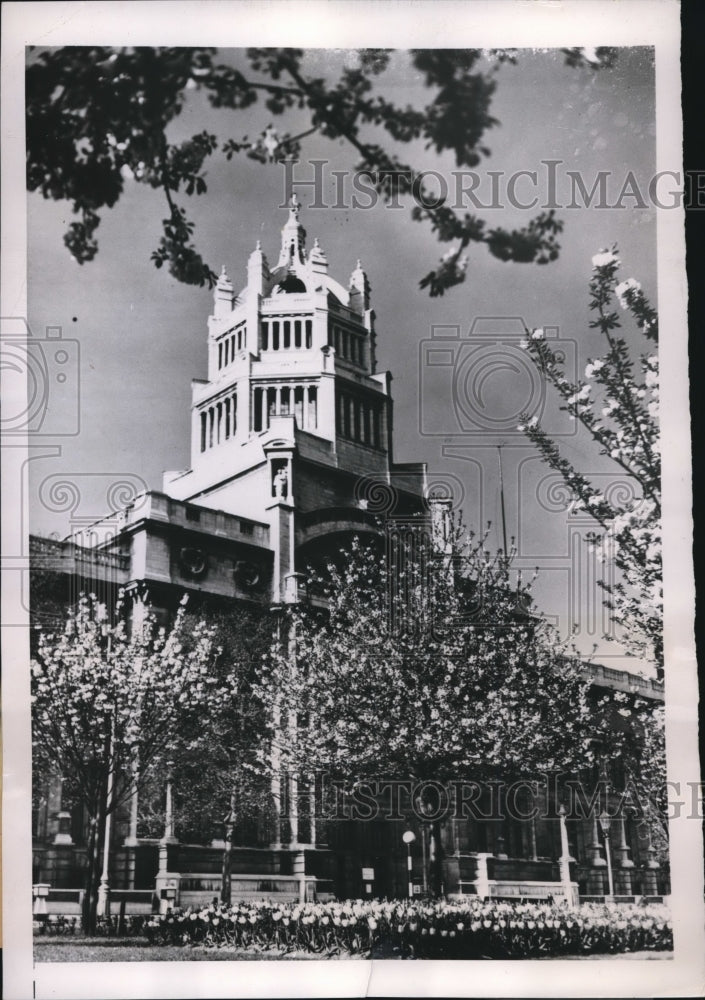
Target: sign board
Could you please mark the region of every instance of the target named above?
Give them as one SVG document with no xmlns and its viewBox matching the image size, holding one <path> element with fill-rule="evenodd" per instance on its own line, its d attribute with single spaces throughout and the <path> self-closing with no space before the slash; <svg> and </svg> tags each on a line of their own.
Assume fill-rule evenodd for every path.
<svg viewBox="0 0 705 1000">
<path fill-rule="evenodd" d="M 365 888 L 366 888 L 366 893 L 368 894 L 372 894 L 372 885 L 368 883 Z"/>
<path fill-rule="evenodd" d="M 374 868 L 362 867 L 362 880 L 366 882 L 369 881 L 373 881 L 375 877 Z"/>
<path fill-rule="evenodd" d="M 421 885 L 417 884 L 414 884 L 413 888 L 413 892 L 415 896 L 421 894 Z"/>
</svg>

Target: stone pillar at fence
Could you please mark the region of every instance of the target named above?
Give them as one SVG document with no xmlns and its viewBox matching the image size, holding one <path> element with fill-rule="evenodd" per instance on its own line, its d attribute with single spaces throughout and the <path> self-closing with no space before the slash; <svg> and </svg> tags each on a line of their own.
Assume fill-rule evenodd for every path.
<svg viewBox="0 0 705 1000">
<path fill-rule="evenodd" d="M 487 859 L 493 856 L 491 853 L 483 852 L 477 853 L 477 867 L 475 883 L 476 891 L 479 898 L 489 897 L 490 893 L 488 868 Z"/>
<path fill-rule="evenodd" d="M 71 833 L 71 813 L 65 810 L 60 810 L 57 815 L 57 821 L 58 827 L 53 839 L 54 845 L 73 845 L 73 840 Z"/>
<path fill-rule="evenodd" d="M 305 851 L 298 851 L 293 855 L 292 864 L 292 873 L 298 880 L 299 902 L 306 902 L 305 858 Z"/>
</svg>

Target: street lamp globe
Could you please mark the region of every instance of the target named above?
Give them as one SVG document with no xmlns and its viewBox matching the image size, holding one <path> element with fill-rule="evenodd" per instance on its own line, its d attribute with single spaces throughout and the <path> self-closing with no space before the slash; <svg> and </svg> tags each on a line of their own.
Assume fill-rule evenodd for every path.
<svg viewBox="0 0 705 1000">
<path fill-rule="evenodd" d="M 412 830 L 408 830 L 404 832 L 402 838 L 404 843 L 409 845 L 416 841 L 416 837 Z"/>
</svg>

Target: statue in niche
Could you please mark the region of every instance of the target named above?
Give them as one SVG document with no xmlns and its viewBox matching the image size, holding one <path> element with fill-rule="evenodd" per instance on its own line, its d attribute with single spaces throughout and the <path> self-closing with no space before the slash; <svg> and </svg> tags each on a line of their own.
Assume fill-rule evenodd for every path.
<svg viewBox="0 0 705 1000">
<path fill-rule="evenodd" d="M 288 491 L 288 474 L 285 467 L 281 467 L 276 473 L 273 480 L 274 494 L 276 498 L 286 498 Z"/>
</svg>

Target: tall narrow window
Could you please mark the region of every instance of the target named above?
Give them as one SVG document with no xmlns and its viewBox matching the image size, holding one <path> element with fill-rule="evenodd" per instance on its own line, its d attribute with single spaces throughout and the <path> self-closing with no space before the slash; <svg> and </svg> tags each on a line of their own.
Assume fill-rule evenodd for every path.
<svg viewBox="0 0 705 1000">
<path fill-rule="evenodd" d="M 262 412 L 263 388 L 255 388 L 254 393 L 253 418 L 253 430 L 256 432 L 261 432 L 263 428 L 262 423 Z"/>
<path fill-rule="evenodd" d="M 380 413 L 379 408 L 375 407 L 372 414 L 373 419 L 372 424 L 372 431 L 373 445 L 376 449 L 380 447 Z"/>
<path fill-rule="evenodd" d="M 233 334 L 230 338 L 230 358 L 232 362 L 235 358 L 236 348 L 236 334 Z"/>
<path fill-rule="evenodd" d="M 298 319 L 294 321 L 294 345 L 297 349 L 301 347 L 301 320 Z"/>
<path fill-rule="evenodd" d="M 216 440 L 217 444 L 221 442 L 222 420 L 222 404 L 218 402 L 217 407 L 217 419 Z"/>
<path fill-rule="evenodd" d="M 283 321 L 283 349 L 289 349 L 290 345 L 291 333 L 291 324 L 289 319 Z"/>
<path fill-rule="evenodd" d="M 280 409 L 281 415 L 290 415 L 290 398 L 291 388 L 286 386 L 281 388 L 281 407 Z"/>
<path fill-rule="evenodd" d="M 213 447 L 214 439 L 214 428 L 215 416 L 214 409 L 211 407 L 208 412 L 209 416 L 209 435 L 208 444 L 211 449 Z"/>
<path fill-rule="evenodd" d="M 338 435 L 343 435 L 344 431 L 344 417 L 345 401 L 343 393 L 339 393 L 337 397 L 336 418 L 336 431 Z"/>
<path fill-rule="evenodd" d="M 232 397 L 232 432 L 233 438 L 236 434 L 237 428 L 237 393 L 234 393 Z"/>
<path fill-rule="evenodd" d="M 200 415 L 201 444 L 200 448 L 201 452 L 204 452 L 206 448 L 206 441 L 207 415 L 204 411 Z"/>
<path fill-rule="evenodd" d="M 301 430 L 303 427 L 304 405 L 304 388 L 298 385 L 294 390 L 294 414 L 297 425 Z"/>
<path fill-rule="evenodd" d="M 268 350 L 269 334 L 269 325 L 267 321 L 263 321 L 261 330 L 262 348 L 264 351 Z"/>
<path fill-rule="evenodd" d="M 314 430 L 317 426 L 317 389 L 314 387 L 309 387 L 308 392 L 308 404 L 307 427 Z"/>
<path fill-rule="evenodd" d="M 305 339 L 306 337 L 305 345 L 308 350 L 312 347 L 312 320 L 308 318 L 305 322 Z"/>
<path fill-rule="evenodd" d="M 267 426 L 269 426 L 269 418 L 276 415 L 277 409 L 277 399 L 276 401 L 277 391 L 275 387 L 270 387 L 266 390 L 267 394 Z"/>
<path fill-rule="evenodd" d="M 347 330 L 342 330 L 342 354 L 345 359 L 347 359 L 349 355 L 349 346 L 348 342 L 349 338 Z"/>
<path fill-rule="evenodd" d="M 231 406 L 230 399 L 228 398 L 224 401 L 225 419 L 225 438 L 227 441 L 230 437 L 231 429 Z"/>
<path fill-rule="evenodd" d="M 271 350 L 279 350 L 279 343 L 280 325 L 279 321 L 274 321 L 272 324 L 272 343 Z"/>
<path fill-rule="evenodd" d="M 365 444 L 371 444 L 370 425 L 370 407 L 366 404 L 363 409 L 363 440 Z"/>
<path fill-rule="evenodd" d="M 223 346 L 222 342 L 218 344 L 218 369 L 221 369 L 223 365 Z"/>
</svg>

